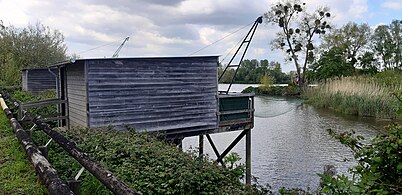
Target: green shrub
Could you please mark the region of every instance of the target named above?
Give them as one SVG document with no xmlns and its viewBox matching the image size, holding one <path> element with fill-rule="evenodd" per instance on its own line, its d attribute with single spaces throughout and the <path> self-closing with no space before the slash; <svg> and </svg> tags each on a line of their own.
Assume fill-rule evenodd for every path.
<svg viewBox="0 0 402 195">
<path fill-rule="evenodd" d="M 397 124 L 386 127 L 387 135 L 378 135 L 368 144 L 364 144 L 360 141 L 364 138 L 360 136 L 355 136 L 353 132 L 336 133 L 336 132 L 329 130 L 330 134 L 337 138 L 344 144 L 350 147 L 355 153 L 355 158 L 358 164 L 358 165 L 351 169 L 352 179 L 342 174 L 335 177 L 321 175 L 322 179 L 321 192 L 325 194 L 402 194 L 402 126 Z"/>
<path fill-rule="evenodd" d="M 31 92 L 18 90 L 18 91 L 13 92 L 12 96 L 14 100 L 23 103 L 28 102 L 32 102 L 41 100 L 52 99 L 56 98 L 56 94 L 55 90 L 46 90 L 37 94 L 32 94 Z M 29 108 L 27 111 L 33 114 L 38 116 L 47 117 L 54 116 L 57 112 L 57 106 L 55 105 L 46 105 L 48 106 L 44 106 L 33 108 Z"/>
<path fill-rule="evenodd" d="M 248 87 L 241 92 L 243 93 L 254 93 L 258 95 L 262 95 L 279 96 L 299 96 L 300 94 L 300 89 L 298 86 L 294 85 L 290 85 L 286 86 L 270 86 L 269 88 L 267 87 L 251 87 L 253 86 Z"/>
<path fill-rule="evenodd" d="M 249 188 L 240 182 L 240 178 L 243 174 L 243 169 L 239 166 L 234 166 L 230 169 L 219 166 L 206 157 L 199 158 L 195 153 L 187 153 L 183 152 L 175 146 L 167 143 L 148 133 L 136 133 L 132 131 L 118 131 L 103 129 L 73 129 L 62 133 L 65 135 L 104 167 L 116 174 L 119 178 L 134 189 L 144 194 L 242 194 L 247 193 L 256 194 L 269 192 L 263 187 L 255 185 Z M 56 168 L 63 179 L 73 178 L 81 167 L 59 147 L 52 143 L 49 152 L 49 158 L 52 165 Z M 81 177 L 82 183 L 81 190 L 83 194 L 100 194 L 111 193 L 85 170 L 85 174 Z M 35 132 L 34 135 L 39 145 L 45 144 L 48 138 L 41 132 Z M 231 155 L 226 159 L 229 164 L 237 160 L 236 155 Z"/>
</svg>

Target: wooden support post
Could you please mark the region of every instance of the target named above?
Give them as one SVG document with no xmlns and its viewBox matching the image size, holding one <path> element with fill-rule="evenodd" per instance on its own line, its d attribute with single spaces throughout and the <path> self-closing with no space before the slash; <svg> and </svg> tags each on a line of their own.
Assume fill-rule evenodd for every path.
<svg viewBox="0 0 402 195">
<path fill-rule="evenodd" d="M 38 148 L 46 159 L 48 159 L 48 147 L 46 146 L 39 146 Z"/>
<path fill-rule="evenodd" d="M 250 131 L 250 129 L 246 129 L 242 131 L 228 147 L 218 158 L 217 160 L 218 162 L 222 161 L 225 156 L 232 150 L 234 146 L 236 146 L 239 141 L 246 135 L 246 133 Z"/>
<path fill-rule="evenodd" d="M 247 185 L 251 185 L 251 130 L 248 130 L 246 134 L 246 183 Z"/>
<path fill-rule="evenodd" d="M 32 139 L 32 131 L 34 130 L 26 130 L 27 135 Z"/>
<path fill-rule="evenodd" d="M 182 144 L 183 138 L 177 138 L 173 139 L 173 144 L 175 144 L 178 148 L 182 149 Z"/>
<path fill-rule="evenodd" d="M 67 181 L 67 184 L 71 190 L 75 195 L 79 195 L 80 193 L 80 181 L 78 181 L 74 179 L 71 179 Z"/>
<path fill-rule="evenodd" d="M 204 136 L 203 135 L 199 135 L 199 156 L 200 158 L 203 154 L 204 150 Z"/>
<path fill-rule="evenodd" d="M 220 155 L 213 141 L 212 140 L 212 139 L 209 134 L 206 134 L 206 136 L 210 144 L 213 149 L 215 154 L 216 154 L 217 158 L 217 162 L 221 163 L 222 166 L 224 166 L 224 164 L 223 160 L 219 158 L 220 156 Z"/>
</svg>

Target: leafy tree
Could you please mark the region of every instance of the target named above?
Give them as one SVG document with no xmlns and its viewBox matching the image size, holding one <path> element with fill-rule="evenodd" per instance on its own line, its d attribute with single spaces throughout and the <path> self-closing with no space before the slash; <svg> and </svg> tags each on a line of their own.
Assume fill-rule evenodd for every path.
<svg viewBox="0 0 402 195">
<path fill-rule="evenodd" d="M 386 68 L 390 67 L 390 63 L 393 53 L 394 49 L 394 45 L 392 42 L 392 37 L 389 31 L 389 26 L 385 25 L 379 25 L 375 30 L 373 36 L 373 43 L 375 52 L 379 55 L 382 61 L 384 68 Z"/>
<path fill-rule="evenodd" d="M 222 78 L 221 77 L 220 83 L 230 83 L 232 78 L 233 78 L 234 73 L 235 75 L 235 70 L 231 68 L 230 67 Z M 218 75 L 220 76 L 223 72 L 224 68 L 220 63 L 218 70 Z"/>
<path fill-rule="evenodd" d="M 350 22 L 338 29 L 333 30 L 332 32 L 323 36 L 323 42 L 320 46 L 327 49 L 334 47 L 339 48 L 344 50 L 344 58 L 351 63 L 351 65 L 355 68 L 358 61 L 359 56 L 361 55 L 370 42 L 371 37 L 371 33 L 370 26 L 366 23 L 359 25 L 353 22 Z"/>
<path fill-rule="evenodd" d="M 19 84 L 19 80 L 7 80 L 13 77 L 5 74 L 14 74 L 20 76 L 20 69 L 38 67 L 45 67 L 53 63 L 61 61 L 66 59 L 66 50 L 67 48 L 64 42 L 64 36 L 59 31 L 51 29 L 39 23 L 23 28 L 17 28 L 13 26 L 4 26 L 2 22 L 0 22 L 0 68 L 3 70 L 0 74 L 0 81 L 4 84 Z"/>
<path fill-rule="evenodd" d="M 402 68 L 402 24 L 402 20 L 395 20 L 390 24 L 390 28 L 391 34 L 393 38 L 393 43 L 395 44 L 394 57 L 392 63 L 393 61 L 394 66 L 398 68 Z"/>
<path fill-rule="evenodd" d="M 376 54 L 380 56 L 384 68 L 390 68 L 397 67 L 402 68 L 402 63 L 401 65 L 402 59 L 402 28 L 401 26 L 402 20 L 395 20 L 389 25 L 380 25 L 374 30 L 373 39 L 373 47 Z"/>
<path fill-rule="evenodd" d="M 317 9 L 312 13 L 308 13 L 305 7 L 305 3 L 302 3 L 298 0 L 284 0 L 286 1 L 281 1 L 273 5 L 269 11 L 264 15 L 268 22 L 268 23 L 279 26 L 281 30 L 277 34 L 275 39 L 271 43 L 273 49 L 280 49 L 286 52 L 287 59 L 294 62 L 296 68 L 299 85 L 300 86 L 304 85 L 305 81 L 305 73 L 307 70 L 307 65 L 314 61 L 314 43 L 313 45 L 315 35 L 325 34 L 328 29 L 330 29 L 330 26 L 327 20 L 330 18 L 329 8 L 325 7 Z"/>
<path fill-rule="evenodd" d="M 330 78 L 337 77 L 339 78 L 343 76 L 348 76 L 352 74 L 354 69 L 352 65 L 349 63 L 343 58 L 342 57 L 344 53 L 342 48 L 334 47 L 324 52 L 323 53 L 317 63 L 315 63 L 312 67 L 312 69 L 315 73 L 315 78 L 318 80 L 324 80 Z"/>
<path fill-rule="evenodd" d="M 378 73 L 380 66 L 378 62 L 375 57 L 375 55 L 373 52 L 367 51 L 359 58 L 358 59 L 360 63 L 360 67 L 362 68 L 361 72 L 364 74 L 374 74 Z"/>
<path fill-rule="evenodd" d="M 247 83 L 252 84 L 259 83 L 264 75 L 268 75 L 274 83 L 287 83 L 291 80 L 289 76 L 282 72 L 281 65 L 277 62 L 265 60 L 261 60 L 259 61 L 255 59 L 250 60 L 246 59 L 241 62 L 241 65 L 238 69 L 234 83 Z M 222 83 L 230 83 L 233 75 L 234 75 L 235 69 L 228 69 L 227 71 L 220 81 Z M 224 68 L 220 64 L 218 71 L 220 76 L 222 73 Z"/>
<path fill-rule="evenodd" d="M 262 86 L 260 87 L 264 90 L 268 90 L 271 86 L 273 84 L 273 80 L 272 79 L 268 74 L 264 74 L 264 75 L 265 76 L 261 77 L 260 82 Z"/>
</svg>

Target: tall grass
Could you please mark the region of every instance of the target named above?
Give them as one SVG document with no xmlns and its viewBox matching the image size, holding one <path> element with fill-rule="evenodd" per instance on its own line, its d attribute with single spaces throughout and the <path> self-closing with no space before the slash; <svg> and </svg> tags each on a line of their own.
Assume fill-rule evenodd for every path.
<svg viewBox="0 0 402 195">
<path fill-rule="evenodd" d="M 307 102 L 319 107 L 332 109 L 336 111 L 348 114 L 381 118 L 393 119 L 397 117 L 396 114 L 399 104 L 397 98 L 392 94 L 402 90 L 402 75 L 397 76 L 392 75 L 396 77 L 391 79 L 387 76 L 367 77 L 359 76 L 361 77 L 348 77 L 336 80 L 332 80 L 319 84 L 316 88 L 311 88 L 305 91 L 304 96 L 307 100 Z"/>
</svg>

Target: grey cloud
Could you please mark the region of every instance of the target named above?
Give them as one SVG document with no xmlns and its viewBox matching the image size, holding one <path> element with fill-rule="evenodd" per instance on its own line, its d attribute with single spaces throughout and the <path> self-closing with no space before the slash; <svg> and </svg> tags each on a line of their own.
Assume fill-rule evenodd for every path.
<svg viewBox="0 0 402 195">
<path fill-rule="evenodd" d="M 162 36 L 164 36 L 168 38 L 177 38 L 189 40 L 197 39 L 198 37 L 198 32 L 194 29 L 188 26 L 184 25 L 168 25 L 170 26 L 162 27 L 159 29 Z"/>
</svg>

